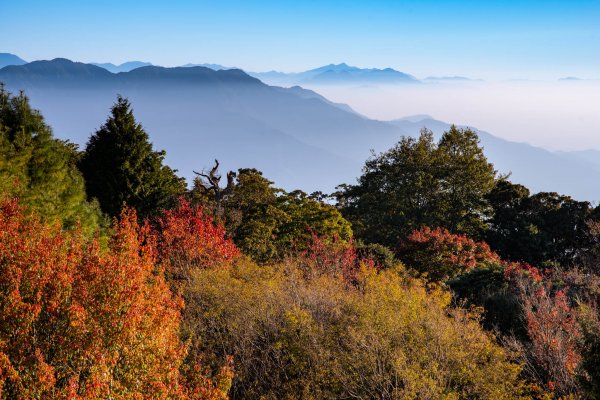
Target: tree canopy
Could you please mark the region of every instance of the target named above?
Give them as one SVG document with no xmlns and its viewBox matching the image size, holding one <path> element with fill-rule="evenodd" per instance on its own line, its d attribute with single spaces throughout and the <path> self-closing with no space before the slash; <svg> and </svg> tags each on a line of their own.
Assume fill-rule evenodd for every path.
<svg viewBox="0 0 600 400">
<path fill-rule="evenodd" d="M 495 170 L 485 157 L 477 136 L 473 131 L 453 127 L 444 133 L 439 141 L 435 144 L 431 131 L 423 130 L 419 138 L 404 137 L 391 149 L 367 160 L 361 177 L 356 185 L 344 185 L 338 193 L 338 200 L 344 216 L 351 221 L 356 236 L 368 242 L 374 242 L 393 247 L 414 230 L 424 225 L 445 228 L 454 233 L 463 233 L 477 237 L 484 227 L 483 216 L 488 215 L 490 210 L 486 196 L 493 188 L 495 179 Z"/>
<path fill-rule="evenodd" d="M 292 250 L 302 250 L 310 243 L 313 234 L 338 240 L 347 241 L 353 236 L 349 223 L 336 208 L 300 191 L 288 192 L 277 188 L 256 169 L 241 169 L 236 173 L 230 171 L 227 175 L 227 186 L 219 187 L 220 177 L 217 171 L 218 162 L 210 172 L 199 174 L 191 191 L 191 196 L 194 201 L 204 205 L 206 210 L 210 210 L 217 221 L 224 223 L 228 233 L 240 249 L 255 260 L 262 263 L 280 259 Z"/>
<path fill-rule="evenodd" d="M 186 187 L 184 179 L 177 176 L 174 170 L 162 163 L 166 154 L 162 151 L 154 151 L 148 135 L 141 125 L 136 122 L 129 101 L 120 95 L 111 110 L 111 114 L 103 126 L 91 136 L 79 164 L 85 178 L 88 196 L 98 199 L 103 211 L 113 217 L 118 215 L 124 206 L 133 207 L 141 217 L 156 215 L 160 209 L 174 205 L 178 197 L 185 193 Z"/>
<path fill-rule="evenodd" d="M 565 265 L 573 264 L 592 243 L 587 221 L 594 218 L 594 213 L 589 202 L 573 200 L 571 197 L 552 192 L 542 192 L 531 195 L 528 189 L 521 185 L 514 184 L 505 179 L 500 179 L 487 197 L 493 211 L 493 216 L 489 221 L 489 229 L 485 234 L 485 239 L 503 258 L 540 265 L 546 261 Z"/>
<path fill-rule="evenodd" d="M 40 112 L 31 108 L 29 99 L 22 93 L 15 97 L 0 85 L 0 192 L 5 195 L 19 195 L 22 204 L 31 208 L 50 221 L 58 221 L 66 228 L 74 227 L 78 222 L 86 232 L 93 232 L 103 219 L 98 207 L 86 200 L 84 181 L 76 165 L 78 155 L 77 148 L 74 144 L 54 138 L 51 128 L 46 124 Z"/>
</svg>

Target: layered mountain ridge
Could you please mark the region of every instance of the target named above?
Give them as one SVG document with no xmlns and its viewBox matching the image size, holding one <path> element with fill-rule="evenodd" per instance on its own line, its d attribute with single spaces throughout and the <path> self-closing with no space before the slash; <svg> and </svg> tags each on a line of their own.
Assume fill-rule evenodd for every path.
<svg viewBox="0 0 600 400">
<path fill-rule="evenodd" d="M 127 72 L 112 73 L 98 66 L 74 62 L 64 59 L 56 59 L 0 68 L 0 79 L 10 91 L 25 90 L 33 105 L 41 110 L 58 137 L 84 145 L 92 132 L 103 123 L 118 93 L 132 101 L 136 117 L 148 131 L 157 148 L 167 150 L 167 162 L 188 179 L 194 178 L 193 171 L 211 166 L 213 158 L 218 158 L 226 170 L 252 166 L 261 170 L 278 185 L 287 189 L 299 188 L 309 192 L 317 190 L 332 192 L 337 184 L 354 182 L 371 150 L 377 152 L 387 150 L 404 135 L 415 135 L 425 126 L 438 135 L 449 128 L 449 124 L 424 115 L 392 121 L 376 121 L 359 114 L 346 105 L 332 102 L 315 92 L 298 86 L 287 88 L 270 86 L 238 69 L 215 70 L 202 66 L 167 68 L 147 65 Z M 512 173 L 512 180 L 526 185 L 534 191 L 558 191 L 583 200 L 600 200 L 600 191 L 595 184 L 600 177 L 600 167 L 589 153 L 556 153 L 525 144 L 506 141 L 486 132 L 478 131 L 486 154 L 500 173 Z"/>
</svg>

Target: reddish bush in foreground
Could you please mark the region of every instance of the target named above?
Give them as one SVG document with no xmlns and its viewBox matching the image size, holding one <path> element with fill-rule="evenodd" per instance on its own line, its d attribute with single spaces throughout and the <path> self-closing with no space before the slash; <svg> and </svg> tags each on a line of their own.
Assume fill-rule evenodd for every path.
<svg viewBox="0 0 600 400">
<path fill-rule="evenodd" d="M 16 200 L 0 201 L 0 398 L 65 398 L 74 399 L 111 398 L 225 398 L 228 371 L 223 371 L 224 382 L 220 386 L 207 378 L 195 378 L 196 385 L 181 372 L 186 349 L 179 339 L 179 331 L 181 302 L 172 295 L 155 262 L 155 250 L 147 226 L 139 227 L 134 212 L 124 212 L 114 231 L 106 250 L 102 251 L 97 240 L 86 242 L 77 232 L 63 233 L 58 226 L 44 225 L 37 217 L 26 215 Z"/>
<path fill-rule="evenodd" d="M 550 389 L 554 389 L 564 394 L 574 392 L 577 387 L 577 369 L 581 361 L 581 357 L 577 350 L 577 342 L 581 334 L 579 326 L 576 321 L 575 312 L 571 309 L 564 289 L 556 291 L 553 296 L 543 285 L 524 298 L 524 309 L 528 332 L 532 345 L 530 349 L 532 355 L 540 370 L 546 373 L 547 384 Z"/>
<path fill-rule="evenodd" d="M 490 250 L 489 246 L 484 242 L 476 242 L 463 235 L 452 234 L 448 230 L 440 228 L 432 229 L 426 226 L 411 233 L 400 245 L 398 251 L 399 258 L 407 265 L 422 273 L 426 273 L 432 281 L 443 281 L 474 268 L 474 267 L 483 263 L 500 263 L 500 257 Z"/>
<path fill-rule="evenodd" d="M 225 229 L 220 225 L 215 224 L 210 216 L 204 215 L 202 206 L 192 206 L 187 200 L 181 199 L 177 208 L 164 211 L 162 216 L 158 220 L 158 227 L 154 230 L 153 234 L 157 243 L 158 255 L 161 264 L 166 270 L 171 278 L 176 281 L 184 280 L 189 278 L 189 269 L 194 268 L 210 268 L 218 266 L 229 266 L 233 260 L 240 256 L 240 252 L 232 241 L 225 238 Z"/>
<path fill-rule="evenodd" d="M 507 265 L 505 269 L 505 279 L 510 283 L 517 293 L 522 307 L 522 315 L 528 338 L 528 344 L 518 345 L 525 362 L 525 370 L 531 378 L 543 385 L 549 390 L 561 395 L 567 395 L 578 392 L 578 382 L 582 358 L 578 347 L 581 336 L 581 328 L 577 320 L 576 310 L 572 308 L 567 294 L 568 288 L 555 289 L 549 276 L 541 274 L 538 269 L 527 264 L 521 263 L 513 263 Z"/>
</svg>

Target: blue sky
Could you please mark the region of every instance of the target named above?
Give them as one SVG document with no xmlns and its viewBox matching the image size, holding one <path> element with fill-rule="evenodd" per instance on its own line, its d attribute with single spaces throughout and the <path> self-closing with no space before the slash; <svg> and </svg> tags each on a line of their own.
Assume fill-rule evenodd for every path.
<svg viewBox="0 0 600 400">
<path fill-rule="evenodd" d="M 544 1 L 374 1 L 240 1 L 224 0 L 202 1 L 133 1 L 127 0 L 81 1 L 16 1 L 0 0 L 0 52 L 16 53 L 27 60 L 63 57 L 86 62 L 121 62 L 129 60 L 141 60 L 168 66 L 189 63 L 218 63 L 256 71 L 269 70 L 298 71 L 326 64 L 343 62 L 364 67 L 391 67 L 422 77 L 432 75 L 463 75 L 487 79 L 554 79 L 566 76 L 600 78 L 600 0 Z"/>
</svg>

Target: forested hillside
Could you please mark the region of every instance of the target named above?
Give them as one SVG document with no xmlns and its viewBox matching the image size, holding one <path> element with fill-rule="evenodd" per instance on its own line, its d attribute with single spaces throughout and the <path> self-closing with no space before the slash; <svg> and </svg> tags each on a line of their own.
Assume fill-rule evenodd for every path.
<svg viewBox="0 0 600 400">
<path fill-rule="evenodd" d="M 483 152 L 477 132 L 452 126 L 438 136 L 425 129 L 416 137 L 403 137 L 391 148 L 368 158 L 356 182 L 342 182 L 335 193 L 283 190 L 253 165 L 233 171 L 224 170 L 217 159 L 197 159 L 197 164 L 213 167 L 180 172 L 165 164 L 166 153 L 152 144 L 152 132 L 137 122 L 132 103 L 120 95 L 83 147 L 58 139 L 24 93 L 16 95 L 0 89 L 0 398 L 5 399 L 587 399 L 600 398 L 600 208 L 555 192 L 534 193 L 499 173 Z M 138 77 L 165 72 L 152 66 L 138 69 Z M 182 173 L 193 173 L 195 178 L 189 186 Z"/>
</svg>

